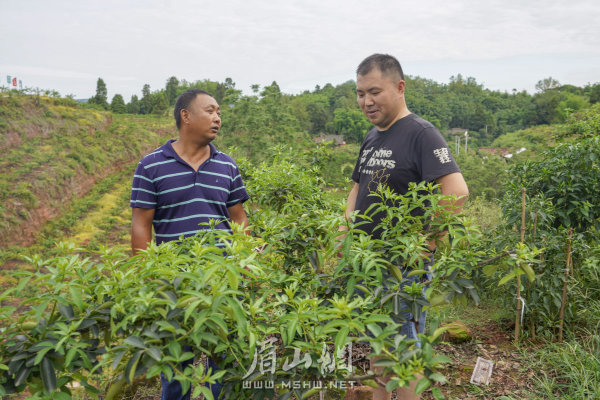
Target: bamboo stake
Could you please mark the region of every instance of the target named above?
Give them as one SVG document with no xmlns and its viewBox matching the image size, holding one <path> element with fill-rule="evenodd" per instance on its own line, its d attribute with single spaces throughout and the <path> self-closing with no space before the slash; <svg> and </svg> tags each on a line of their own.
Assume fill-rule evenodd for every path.
<svg viewBox="0 0 600 400">
<path fill-rule="evenodd" d="M 521 289 L 520 291 L 521 283 L 520 274 L 516 273 L 517 283 L 517 304 L 515 324 L 515 340 L 517 345 L 519 344 L 520 326 L 520 312 L 522 307 L 521 302 Z M 525 218 L 526 192 L 526 188 L 522 187 L 522 203 L 521 234 L 521 238 L 520 242 L 524 244 L 525 232 Z"/>
<path fill-rule="evenodd" d="M 567 288 L 569 273 L 572 267 L 572 260 L 571 253 L 573 228 L 569 228 L 568 235 L 567 255 L 566 259 L 565 278 L 562 295 L 561 305 L 559 319 L 559 341 L 562 341 L 563 337 L 564 311 L 566 303 L 567 292 Z"/>
</svg>

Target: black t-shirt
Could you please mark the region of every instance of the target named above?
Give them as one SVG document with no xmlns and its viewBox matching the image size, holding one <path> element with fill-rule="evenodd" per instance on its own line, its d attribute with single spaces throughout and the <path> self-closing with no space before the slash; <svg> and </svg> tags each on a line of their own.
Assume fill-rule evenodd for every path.
<svg viewBox="0 0 600 400">
<path fill-rule="evenodd" d="M 447 144 L 437 129 L 430 123 L 414 114 L 410 114 L 395 122 L 387 131 L 380 131 L 374 128 L 369 131 L 363 142 L 355 168 L 352 175 L 352 179 L 359 184 L 359 189 L 355 209 L 363 214 L 371 204 L 378 201 L 377 197 L 367 195 L 376 190 L 379 184 L 389 187 L 396 192 L 402 194 L 406 194 L 410 182 L 431 182 L 445 175 L 456 172 L 461 172 L 450 152 Z M 361 225 L 360 229 L 376 237 L 380 236 L 373 230 L 379 221 L 375 214 L 373 223 Z"/>
</svg>

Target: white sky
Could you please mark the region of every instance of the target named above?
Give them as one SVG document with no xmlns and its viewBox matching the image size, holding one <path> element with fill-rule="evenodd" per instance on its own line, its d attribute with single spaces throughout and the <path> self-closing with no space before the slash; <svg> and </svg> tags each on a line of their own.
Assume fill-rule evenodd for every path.
<svg viewBox="0 0 600 400">
<path fill-rule="evenodd" d="M 138 1 L 116 0 L 0 0 L 0 85 L 6 85 L 6 75 L 17 76 L 24 86 L 58 90 L 61 94 L 84 98 L 94 95 L 98 76 L 106 81 L 110 100 L 115 93 L 121 93 L 128 102 L 132 94 L 141 95 L 142 86 L 148 82 L 153 90 L 163 88 L 168 77 L 173 76 L 191 81 L 205 79 L 221 81 L 230 76 L 247 94 L 251 84 L 269 85 L 275 79 L 285 93 L 297 93 L 327 83 L 337 84 L 355 78 L 354 69 L 362 59 L 375 52 L 390 53 L 398 58 L 407 74 L 446 83 L 452 75 L 472 76 L 488 89 L 510 91 L 514 88 L 532 93 L 538 80 L 551 76 L 561 83 L 582 86 L 600 81 L 600 0 L 423 0 L 419 1 L 391 0 L 270 0 L 148 0 Z"/>
</svg>

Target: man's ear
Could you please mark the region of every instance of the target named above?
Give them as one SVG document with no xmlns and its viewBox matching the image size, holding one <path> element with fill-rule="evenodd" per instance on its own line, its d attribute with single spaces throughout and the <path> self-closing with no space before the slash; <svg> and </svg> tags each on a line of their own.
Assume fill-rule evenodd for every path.
<svg viewBox="0 0 600 400">
<path fill-rule="evenodd" d="M 181 121 L 186 124 L 189 124 L 190 116 L 190 112 L 186 109 L 182 109 L 180 112 Z"/>
<path fill-rule="evenodd" d="M 405 90 L 405 82 L 404 80 L 400 80 L 397 84 L 397 88 L 399 92 L 399 93 L 403 95 Z"/>
</svg>

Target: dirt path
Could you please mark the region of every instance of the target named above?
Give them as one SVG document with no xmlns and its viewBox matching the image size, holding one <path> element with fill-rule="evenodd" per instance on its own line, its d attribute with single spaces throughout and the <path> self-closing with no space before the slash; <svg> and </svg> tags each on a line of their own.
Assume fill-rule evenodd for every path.
<svg viewBox="0 0 600 400">
<path fill-rule="evenodd" d="M 463 343 L 451 343 L 445 342 L 437 346 L 436 350 L 450 358 L 453 362 L 442 372 L 448 379 L 448 383 L 439 387 L 448 400 L 457 399 L 465 400 L 484 399 L 496 399 L 506 396 L 510 399 L 532 399 L 533 383 L 536 372 L 526 368 L 526 364 L 522 354 L 514 345 L 512 341 L 513 330 L 508 323 L 503 326 L 500 322 L 489 319 L 481 321 L 475 326 L 468 326 L 472 333 L 473 340 Z M 494 364 L 489 386 L 480 386 L 469 383 L 478 356 L 493 362 Z M 434 399 L 430 392 L 422 397 L 427 400 Z"/>
</svg>

